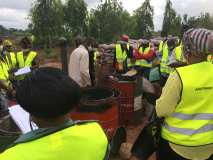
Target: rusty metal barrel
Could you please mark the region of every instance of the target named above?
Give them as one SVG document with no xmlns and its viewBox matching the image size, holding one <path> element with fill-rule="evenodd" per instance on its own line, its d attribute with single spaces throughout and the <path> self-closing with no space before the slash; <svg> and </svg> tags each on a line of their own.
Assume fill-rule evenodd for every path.
<svg viewBox="0 0 213 160">
<path fill-rule="evenodd" d="M 82 95 L 81 105 L 76 110 L 71 113 L 71 118 L 74 120 L 94 120 L 98 121 L 104 130 L 110 141 L 114 135 L 118 127 L 119 123 L 119 109 L 117 99 L 118 95 L 119 97 L 119 92 L 114 90 L 105 88 L 95 87 L 96 88 L 91 88 L 83 90 L 83 97 Z"/>
</svg>

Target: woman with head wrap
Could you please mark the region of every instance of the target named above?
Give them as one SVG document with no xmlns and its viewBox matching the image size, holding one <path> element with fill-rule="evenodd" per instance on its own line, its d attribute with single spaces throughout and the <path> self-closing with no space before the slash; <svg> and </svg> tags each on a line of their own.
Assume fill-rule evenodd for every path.
<svg viewBox="0 0 213 160">
<path fill-rule="evenodd" d="M 184 55 L 187 61 L 188 65 L 184 67 L 177 68 L 174 72 L 171 73 L 162 92 L 161 97 L 156 102 L 156 112 L 158 117 L 164 118 L 164 122 L 161 131 L 161 139 L 158 148 L 157 157 L 161 160 L 184 160 L 188 159 L 197 160 L 213 160 L 213 105 L 212 101 L 213 93 L 213 65 L 211 62 L 207 62 L 207 56 L 211 53 L 213 53 L 213 31 L 202 29 L 191 29 L 185 32 L 183 39 L 184 47 Z M 138 159 L 144 159 L 142 149 L 133 149 L 132 152 L 135 160 Z"/>
<path fill-rule="evenodd" d="M 212 63 L 206 61 L 209 53 L 213 53 L 213 31 L 202 29 L 191 29 L 185 32 L 183 39 L 184 47 L 184 55 L 187 61 L 188 66 L 177 68 L 169 77 L 161 96 L 156 103 L 156 110 L 158 117 L 163 117 L 165 118 L 161 133 L 162 141 L 161 139 L 159 150 L 159 158 L 164 160 L 167 159 L 171 160 L 176 159 L 180 160 L 183 159 L 189 159 L 198 160 L 213 159 L 212 155 L 213 153 L 213 105 L 212 101 L 213 93 L 213 67 Z"/>
</svg>

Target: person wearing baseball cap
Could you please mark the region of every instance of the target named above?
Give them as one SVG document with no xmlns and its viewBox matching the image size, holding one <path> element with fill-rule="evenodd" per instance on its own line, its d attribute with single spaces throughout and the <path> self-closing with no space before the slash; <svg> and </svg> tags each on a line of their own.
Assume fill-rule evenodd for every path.
<svg viewBox="0 0 213 160">
<path fill-rule="evenodd" d="M 121 37 L 121 41 L 118 41 L 115 46 L 115 50 L 114 63 L 116 65 L 114 65 L 117 72 L 118 73 L 124 73 L 128 71 L 128 69 L 134 66 L 134 63 L 132 61 L 133 54 L 133 50 L 132 46 L 128 43 L 129 41 L 129 36 L 125 35 L 122 35 Z"/>
<path fill-rule="evenodd" d="M 129 36 L 127 35 L 122 35 L 121 38 L 122 41 L 127 42 L 129 41 Z"/>
</svg>

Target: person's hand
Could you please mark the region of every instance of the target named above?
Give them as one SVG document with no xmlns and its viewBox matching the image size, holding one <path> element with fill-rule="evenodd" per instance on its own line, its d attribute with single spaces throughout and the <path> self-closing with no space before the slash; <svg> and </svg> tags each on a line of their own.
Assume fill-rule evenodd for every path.
<svg viewBox="0 0 213 160">
<path fill-rule="evenodd" d="M 8 96 L 9 95 L 13 97 L 17 96 L 16 95 L 16 91 L 13 87 L 12 85 L 9 85 L 7 89 Z"/>
<path fill-rule="evenodd" d="M 12 97 L 16 97 L 16 90 L 13 90 L 12 93 Z"/>
<path fill-rule="evenodd" d="M 154 59 L 152 63 L 153 67 L 159 66 L 160 65 L 160 61 L 158 59 Z"/>
<path fill-rule="evenodd" d="M 13 89 L 13 86 L 10 84 L 7 88 L 7 92 L 12 93 Z"/>
</svg>

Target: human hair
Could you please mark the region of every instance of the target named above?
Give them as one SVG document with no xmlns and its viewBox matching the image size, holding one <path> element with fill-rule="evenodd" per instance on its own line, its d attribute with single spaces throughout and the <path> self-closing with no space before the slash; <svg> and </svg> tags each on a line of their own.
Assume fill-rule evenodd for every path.
<svg viewBox="0 0 213 160">
<path fill-rule="evenodd" d="M 27 37 L 23 37 L 25 38 L 22 38 L 20 42 L 20 46 L 24 49 L 27 49 L 32 47 L 32 43 L 30 39 Z"/>
<path fill-rule="evenodd" d="M 77 36 L 75 39 L 75 44 L 77 48 L 79 45 L 86 45 L 86 38 L 81 36 Z"/>
<path fill-rule="evenodd" d="M 42 68 L 32 71 L 32 73 L 26 76 L 26 78 L 22 81 L 20 83 L 17 88 L 17 100 L 21 107 L 35 117 L 46 119 L 51 118 L 56 118 L 64 115 L 68 113 L 77 106 L 81 98 L 80 89 L 79 85 L 59 69 L 46 67 L 47 68 Z"/>
<path fill-rule="evenodd" d="M 167 44 L 170 49 L 174 49 L 176 44 L 176 42 L 175 38 L 171 38 L 167 40 Z"/>
<path fill-rule="evenodd" d="M 86 41 L 88 41 L 86 43 L 87 45 L 92 47 L 93 48 L 98 48 L 98 42 L 94 39 L 96 38 L 91 37 L 88 37 Z"/>
</svg>

